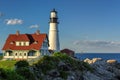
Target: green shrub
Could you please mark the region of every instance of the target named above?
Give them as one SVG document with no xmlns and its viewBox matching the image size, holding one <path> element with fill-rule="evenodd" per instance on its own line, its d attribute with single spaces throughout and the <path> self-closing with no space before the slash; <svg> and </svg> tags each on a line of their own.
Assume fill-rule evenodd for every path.
<svg viewBox="0 0 120 80">
<path fill-rule="evenodd" d="M 19 75 L 24 77 L 25 79 L 30 80 L 34 80 L 34 76 L 33 75 L 30 71 L 28 67 L 24 67 L 16 69 L 16 71 Z"/>
<path fill-rule="evenodd" d="M 18 61 L 15 65 L 16 67 L 15 71 L 18 72 L 16 73 L 23 77 L 27 80 L 35 80 L 35 79 L 32 73 L 29 68 L 29 63 L 27 61 L 23 60 L 22 61 Z"/>
<path fill-rule="evenodd" d="M 7 74 L 5 70 L 1 68 L 0 69 L 0 78 L 5 79 L 7 78 Z"/>
<path fill-rule="evenodd" d="M 16 65 L 16 68 L 28 67 L 29 65 L 29 64 L 26 60 L 22 60 L 17 62 L 16 61 L 15 67 Z"/>
<path fill-rule="evenodd" d="M 68 73 L 65 71 L 60 71 L 60 77 L 61 77 L 66 80 L 68 76 Z"/>
<path fill-rule="evenodd" d="M 41 70 L 44 74 L 48 73 L 46 72 L 52 69 L 55 69 L 56 68 L 58 63 L 57 64 L 58 60 L 58 59 L 54 57 L 50 56 L 45 56 L 39 60 L 38 63 L 34 64 L 40 69 L 41 69 Z"/>
<path fill-rule="evenodd" d="M 18 74 L 13 70 L 6 70 L 7 74 L 7 80 L 24 80 L 26 79 L 22 76 Z"/>
<path fill-rule="evenodd" d="M 7 69 L 6 70 L 1 68 L 0 69 L 0 80 L 25 80 L 22 76 L 18 75 L 15 71 Z"/>
</svg>

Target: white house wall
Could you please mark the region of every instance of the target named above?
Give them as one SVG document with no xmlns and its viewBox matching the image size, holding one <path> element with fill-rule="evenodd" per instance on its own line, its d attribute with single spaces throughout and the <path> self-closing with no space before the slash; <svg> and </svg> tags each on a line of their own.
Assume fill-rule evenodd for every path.
<svg viewBox="0 0 120 80">
<path fill-rule="evenodd" d="M 7 52 L 5 53 L 5 51 L 3 51 L 5 53 L 4 55 L 4 58 L 6 58 L 6 59 L 31 59 L 31 58 L 37 58 L 41 56 L 41 54 L 39 50 L 36 51 L 36 53 L 35 53 L 36 55 L 35 56 L 28 56 L 29 50 L 10 50 L 13 51 L 12 53 L 13 55 L 12 56 L 9 56 L 9 53 Z M 25 55 L 25 54 L 27 54 Z M 5 54 L 6 54 L 6 55 Z M 17 54 L 17 55 L 16 55 Z"/>
<path fill-rule="evenodd" d="M 50 55 L 49 51 L 48 50 L 48 46 L 49 48 L 48 44 L 47 37 L 44 41 L 40 50 L 42 56 L 46 55 Z"/>
</svg>

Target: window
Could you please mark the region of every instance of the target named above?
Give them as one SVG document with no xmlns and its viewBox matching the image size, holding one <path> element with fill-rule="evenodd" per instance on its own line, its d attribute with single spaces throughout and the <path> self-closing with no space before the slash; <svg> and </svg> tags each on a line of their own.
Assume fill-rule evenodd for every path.
<svg viewBox="0 0 120 80">
<path fill-rule="evenodd" d="M 40 49 L 42 50 L 40 51 L 43 56 L 44 54 L 44 50 Z"/>
<path fill-rule="evenodd" d="M 17 46 L 19 46 L 19 42 L 17 40 L 16 45 Z"/>
<path fill-rule="evenodd" d="M 20 56 L 22 56 L 21 52 L 19 55 Z"/>
<path fill-rule="evenodd" d="M 23 45 L 26 46 L 26 43 L 24 41 Z"/>
<path fill-rule="evenodd" d="M 24 53 L 24 56 L 26 56 L 26 53 Z"/>
<path fill-rule="evenodd" d="M 25 42 L 23 41 L 16 41 L 16 46 L 29 46 L 29 41 Z"/>
<path fill-rule="evenodd" d="M 25 42 L 26 45 L 24 46 L 29 46 L 29 42 Z"/>
<path fill-rule="evenodd" d="M 43 48 L 46 48 L 47 46 L 47 42 L 43 42 Z"/>
<path fill-rule="evenodd" d="M 19 42 L 19 46 L 21 46 L 21 42 Z"/>
<path fill-rule="evenodd" d="M 4 53 L 4 56 L 7 56 L 7 53 Z"/>
<path fill-rule="evenodd" d="M 12 53 L 9 53 L 9 56 L 12 56 Z"/>
<path fill-rule="evenodd" d="M 37 51 L 33 51 L 33 50 L 29 52 L 28 55 L 29 56 L 35 56 L 36 52 Z"/>
<path fill-rule="evenodd" d="M 15 53 L 15 56 L 17 56 L 17 53 Z"/>
</svg>

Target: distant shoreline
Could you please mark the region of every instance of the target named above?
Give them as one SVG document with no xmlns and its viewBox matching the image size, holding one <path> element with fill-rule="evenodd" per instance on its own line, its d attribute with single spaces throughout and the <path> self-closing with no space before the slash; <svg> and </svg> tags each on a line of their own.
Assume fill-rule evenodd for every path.
<svg viewBox="0 0 120 80">
<path fill-rule="evenodd" d="M 105 53 L 94 53 L 96 52 L 93 53 L 89 52 L 91 53 L 87 52 L 89 53 L 85 52 L 86 53 L 82 52 L 84 53 L 74 53 L 77 54 L 120 54 L 120 51 L 119 53 L 115 52 L 117 53 L 107 53 L 109 52 Z"/>
</svg>

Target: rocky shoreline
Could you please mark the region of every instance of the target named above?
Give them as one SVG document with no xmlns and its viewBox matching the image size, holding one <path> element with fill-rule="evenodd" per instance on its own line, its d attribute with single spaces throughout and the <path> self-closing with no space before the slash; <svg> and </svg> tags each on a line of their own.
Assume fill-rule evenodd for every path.
<svg viewBox="0 0 120 80">
<path fill-rule="evenodd" d="M 70 61 L 66 62 L 63 58 L 61 61 L 57 62 L 57 64 L 55 68 L 47 71 L 47 74 L 45 74 L 41 73 L 41 70 L 37 67 L 34 65 L 32 68 L 32 72 L 37 75 L 36 80 L 39 80 L 40 76 L 41 77 L 43 78 L 40 80 L 120 80 L 120 63 L 119 63 L 115 60 L 104 60 L 101 58 L 96 58 L 90 59 L 86 58 L 85 60 L 81 61 L 79 61 L 76 59 L 71 58 L 71 62 L 73 59 L 73 63 L 74 61 L 75 65 L 74 64 L 69 62 Z M 36 74 L 36 70 L 38 70 L 38 71 Z M 62 73 L 62 78 L 61 76 Z"/>
<path fill-rule="evenodd" d="M 53 55 L 49 56 L 44 56 L 41 58 L 36 62 L 31 65 L 26 61 L 18 61 L 15 65 L 15 69 L 11 71 L 12 70 L 5 71 L 7 70 L 1 69 L 0 70 L 0 80 L 120 80 L 120 63 L 115 60 L 105 60 L 101 58 L 96 58 L 90 59 L 86 58 L 85 60 L 79 60 L 75 58 L 68 56 L 64 54 L 58 53 L 54 53 Z"/>
<path fill-rule="evenodd" d="M 102 58 L 98 58 L 88 59 L 88 58 L 83 61 L 86 62 L 90 64 L 92 68 L 93 66 L 94 70 L 92 73 L 88 71 L 89 72 L 84 72 L 84 80 L 120 80 L 120 63 L 119 63 L 115 60 L 103 60 Z"/>
</svg>

